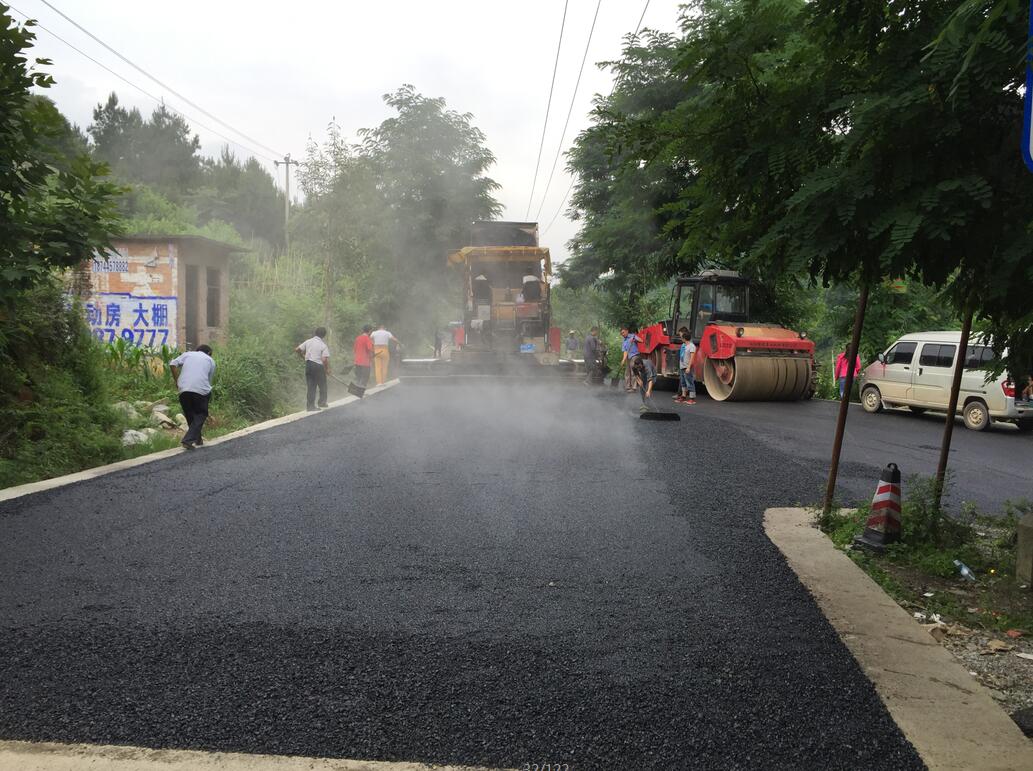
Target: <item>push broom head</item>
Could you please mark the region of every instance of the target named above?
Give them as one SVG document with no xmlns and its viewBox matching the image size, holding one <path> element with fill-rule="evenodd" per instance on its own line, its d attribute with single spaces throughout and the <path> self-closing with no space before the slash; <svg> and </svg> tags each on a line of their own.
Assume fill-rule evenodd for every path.
<svg viewBox="0 0 1033 771">
<path fill-rule="evenodd" d="M 353 383 L 349 383 L 347 387 L 348 392 L 352 395 L 357 397 L 361 399 L 364 395 L 366 389 Z"/>
<path fill-rule="evenodd" d="M 639 417 L 644 420 L 665 421 L 680 421 L 681 417 L 678 413 L 670 412 L 648 411 L 646 412 L 642 412 Z"/>
</svg>

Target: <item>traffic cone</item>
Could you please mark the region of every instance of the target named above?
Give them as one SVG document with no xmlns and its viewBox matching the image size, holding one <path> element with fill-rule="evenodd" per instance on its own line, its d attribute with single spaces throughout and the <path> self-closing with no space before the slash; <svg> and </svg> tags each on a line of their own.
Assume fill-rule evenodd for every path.
<svg viewBox="0 0 1033 771">
<path fill-rule="evenodd" d="M 895 463 L 889 463 L 882 473 L 871 506 L 871 510 L 864 533 L 854 539 L 853 546 L 883 554 L 887 546 L 900 540 L 901 532 L 901 490 L 900 486 L 901 474 Z"/>
</svg>

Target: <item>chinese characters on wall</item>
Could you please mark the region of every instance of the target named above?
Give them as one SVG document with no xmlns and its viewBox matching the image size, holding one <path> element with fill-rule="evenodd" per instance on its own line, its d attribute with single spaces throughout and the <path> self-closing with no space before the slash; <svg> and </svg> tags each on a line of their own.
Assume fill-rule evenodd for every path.
<svg viewBox="0 0 1033 771">
<path fill-rule="evenodd" d="M 85 306 L 86 319 L 94 335 L 102 342 L 114 342 L 118 337 L 133 345 L 159 349 L 163 344 L 176 348 L 176 308 L 177 302 L 175 297 L 142 297 L 121 293 L 97 293 L 91 297 Z"/>
</svg>

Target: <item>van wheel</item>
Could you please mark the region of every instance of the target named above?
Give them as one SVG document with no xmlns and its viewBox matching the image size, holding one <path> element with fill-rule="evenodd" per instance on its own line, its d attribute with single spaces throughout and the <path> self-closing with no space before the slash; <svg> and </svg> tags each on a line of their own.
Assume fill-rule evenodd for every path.
<svg viewBox="0 0 1033 771">
<path fill-rule="evenodd" d="M 971 430 L 980 431 L 986 430 L 990 426 L 991 420 L 986 405 L 982 402 L 977 400 L 971 402 L 965 406 L 963 415 L 965 426 Z"/>
<path fill-rule="evenodd" d="M 909 411 L 914 414 L 919 415 L 924 414 L 927 410 L 923 407 L 909 406 Z"/>
<path fill-rule="evenodd" d="M 861 397 L 861 403 L 864 410 L 869 413 L 876 413 L 881 412 L 883 408 L 881 394 L 876 386 L 868 386 L 863 391 Z"/>
</svg>

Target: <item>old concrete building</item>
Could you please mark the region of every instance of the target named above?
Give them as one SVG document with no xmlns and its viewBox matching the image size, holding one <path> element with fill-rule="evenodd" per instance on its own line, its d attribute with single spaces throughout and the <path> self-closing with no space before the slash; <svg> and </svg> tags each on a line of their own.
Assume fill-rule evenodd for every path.
<svg viewBox="0 0 1033 771">
<path fill-rule="evenodd" d="M 113 240 L 114 251 L 105 257 L 98 254 L 87 266 L 88 281 L 83 290 L 87 321 L 97 338 L 108 343 L 120 338 L 135 345 L 158 348 L 164 345 L 185 350 L 225 338 L 229 314 L 229 259 L 232 254 L 244 250 L 233 245 L 199 236 L 127 236 Z"/>
</svg>

